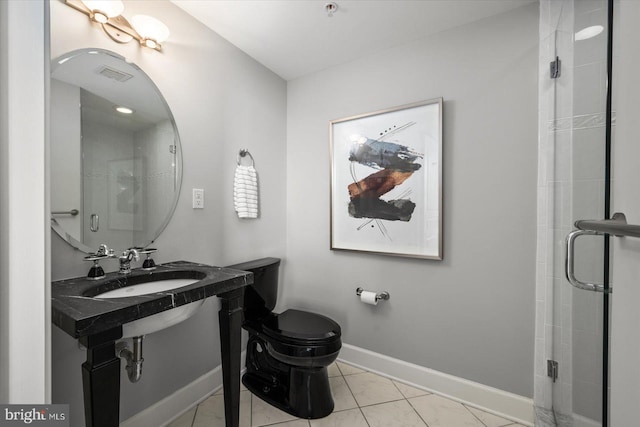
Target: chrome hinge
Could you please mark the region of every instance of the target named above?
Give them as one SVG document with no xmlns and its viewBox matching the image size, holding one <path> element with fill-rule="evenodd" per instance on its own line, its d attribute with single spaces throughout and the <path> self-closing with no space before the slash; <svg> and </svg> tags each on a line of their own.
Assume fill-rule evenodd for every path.
<svg viewBox="0 0 640 427">
<path fill-rule="evenodd" d="M 553 381 L 555 383 L 558 377 L 558 372 L 559 366 L 557 361 L 551 360 L 547 360 L 547 374 Z"/>
<path fill-rule="evenodd" d="M 561 61 L 557 55 L 556 59 L 550 63 L 550 78 L 553 79 L 560 77 L 561 73 Z"/>
</svg>

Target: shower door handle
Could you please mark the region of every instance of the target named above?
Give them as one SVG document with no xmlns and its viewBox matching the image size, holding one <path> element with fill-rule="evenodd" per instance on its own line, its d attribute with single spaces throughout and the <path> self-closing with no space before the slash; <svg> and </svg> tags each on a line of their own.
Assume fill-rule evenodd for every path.
<svg viewBox="0 0 640 427">
<path fill-rule="evenodd" d="M 596 292 L 609 293 L 613 292 L 611 288 L 607 288 L 602 284 L 597 284 L 580 281 L 575 275 L 574 261 L 575 259 L 574 253 L 575 241 L 578 237 L 585 235 L 594 235 L 603 236 L 607 234 L 592 230 L 575 230 L 568 234 L 566 238 L 565 269 L 566 277 L 572 286 L 581 289 Z"/>
<path fill-rule="evenodd" d="M 99 215 L 94 213 L 95 214 L 91 214 L 90 219 L 90 230 L 93 232 L 97 232 L 99 229 Z"/>
<path fill-rule="evenodd" d="M 596 292 L 611 293 L 612 289 L 601 284 L 586 283 L 579 280 L 575 277 L 574 264 L 574 246 L 576 238 L 583 235 L 593 235 L 623 237 L 631 237 L 640 238 L 640 225 L 628 224 L 624 213 L 616 212 L 610 219 L 596 220 L 579 220 L 574 223 L 577 229 L 568 234 L 566 240 L 566 247 L 565 270 L 568 281 L 577 288 Z"/>
</svg>

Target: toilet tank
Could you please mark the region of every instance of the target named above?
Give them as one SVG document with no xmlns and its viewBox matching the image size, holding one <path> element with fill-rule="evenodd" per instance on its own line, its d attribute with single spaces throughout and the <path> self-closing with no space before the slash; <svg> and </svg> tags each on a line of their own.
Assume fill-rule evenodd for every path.
<svg viewBox="0 0 640 427">
<path fill-rule="evenodd" d="M 252 272 L 254 275 L 254 283 L 245 288 L 244 297 L 244 304 L 245 318 L 258 317 L 265 315 L 272 311 L 275 307 L 277 299 L 278 285 L 278 271 L 281 260 L 278 258 L 263 258 L 246 262 L 228 266 L 227 268 Z"/>
</svg>

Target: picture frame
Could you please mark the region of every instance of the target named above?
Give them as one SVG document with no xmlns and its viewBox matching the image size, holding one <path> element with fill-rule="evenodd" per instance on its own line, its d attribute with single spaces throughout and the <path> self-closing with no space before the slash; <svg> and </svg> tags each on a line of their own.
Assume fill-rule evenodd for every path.
<svg viewBox="0 0 640 427">
<path fill-rule="evenodd" d="M 371 253 L 403 257 L 442 260 L 442 140 L 443 98 L 429 100 L 335 120 L 329 121 L 331 170 L 330 189 L 330 249 Z"/>
</svg>

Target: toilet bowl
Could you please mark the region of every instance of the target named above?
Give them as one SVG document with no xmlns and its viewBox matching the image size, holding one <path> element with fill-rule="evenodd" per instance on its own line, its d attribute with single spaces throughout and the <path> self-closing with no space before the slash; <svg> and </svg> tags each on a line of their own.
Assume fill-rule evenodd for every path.
<svg viewBox="0 0 640 427">
<path fill-rule="evenodd" d="M 333 411 L 334 403 L 328 379 L 327 367 L 337 358 L 341 345 L 341 330 L 338 324 L 326 316 L 301 310 L 289 309 L 281 313 L 273 313 L 277 298 L 279 258 L 264 258 L 229 266 L 228 268 L 252 272 L 254 276 L 254 283 L 244 289 L 243 328 L 249 332 L 249 339 L 247 344 L 246 371 L 242 378 L 242 382 L 252 393 L 274 406 L 297 417 L 311 419 L 326 417 Z"/>
</svg>

